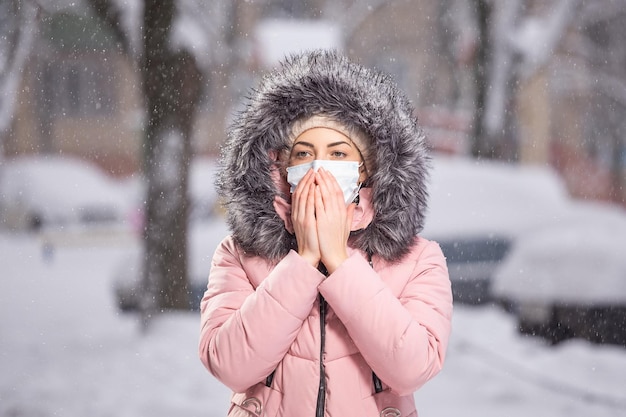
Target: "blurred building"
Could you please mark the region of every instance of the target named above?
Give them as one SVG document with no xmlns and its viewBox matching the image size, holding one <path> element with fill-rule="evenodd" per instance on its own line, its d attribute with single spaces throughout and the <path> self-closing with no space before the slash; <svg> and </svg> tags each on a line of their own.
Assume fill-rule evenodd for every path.
<svg viewBox="0 0 626 417">
<path fill-rule="evenodd" d="M 623 116 L 626 112 L 626 52 L 623 47 L 626 37 L 626 3 L 602 1 L 592 3 L 579 3 L 575 10 L 562 7 L 562 13 L 571 13 L 570 19 L 548 59 L 528 74 L 521 74 L 515 97 L 515 112 L 519 141 L 518 150 L 520 162 L 551 164 L 560 172 L 573 196 L 580 198 L 610 200 L 626 205 L 626 120 Z M 528 48 L 542 49 L 542 44 L 532 44 L 533 34 L 541 31 L 541 25 L 546 23 L 545 15 L 550 12 L 551 3 L 537 0 L 528 0 L 525 15 Z"/>
<path fill-rule="evenodd" d="M 124 174 L 134 171 L 139 167 L 141 140 L 142 118 L 140 90 L 132 65 L 126 57 L 120 53 L 97 21 L 71 14 L 59 13 L 42 19 L 39 37 L 23 74 L 21 90 L 17 98 L 13 127 L 5 141 L 6 155 L 30 153 L 62 153 L 82 156 L 97 163 L 113 173 Z"/>
<path fill-rule="evenodd" d="M 413 102 L 433 148 L 441 152 L 469 154 L 476 89 L 473 79 L 476 44 L 476 23 L 470 0 L 402 0 L 365 2 L 354 0 L 262 0 L 256 1 L 234 0 L 229 3 L 228 19 L 222 39 L 228 54 L 211 69 L 195 126 L 193 144 L 195 154 L 216 153 L 224 138 L 225 128 L 238 108 L 242 96 L 282 53 L 315 46 L 336 47 L 363 64 L 390 72 Z M 549 60 L 526 76 L 518 74 L 509 79 L 510 97 L 502 106 L 508 125 L 499 138 L 501 146 L 506 146 L 508 158 L 521 163 L 552 164 L 563 174 L 574 196 L 626 201 L 626 120 L 623 116 L 626 105 L 626 54 L 621 46 L 626 39 L 626 6 L 604 1 L 583 7 L 570 22 Z M 69 15 L 55 15 L 45 19 L 36 49 L 26 69 L 13 128 L 4 146 L 7 154 L 38 152 L 60 152 L 83 155 L 120 176 L 141 168 L 142 128 L 141 91 L 133 63 L 119 53 L 97 21 Z M 532 22 L 549 12 L 550 2 L 528 0 L 517 21 Z M 520 57 L 513 53 L 506 58 L 513 63 Z"/>
</svg>

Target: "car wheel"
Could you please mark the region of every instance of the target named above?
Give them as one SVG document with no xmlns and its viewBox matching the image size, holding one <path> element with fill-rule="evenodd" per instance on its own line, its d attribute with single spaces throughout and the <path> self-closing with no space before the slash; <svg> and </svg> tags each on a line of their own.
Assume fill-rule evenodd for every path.
<svg viewBox="0 0 626 417">
<path fill-rule="evenodd" d="M 519 333 L 525 335 L 541 337 L 545 337 L 548 331 L 548 327 L 546 323 L 542 323 L 529 320 L 523 317 L 518 317 L 518 329 Z"/>
<path fill-rule="evenodd" d="M 557 315 L 559 322 L 566 323 L 576 336 L 594 343 L 605 344 L 613 344 L 626 346 L 626 307 L 616 306 L 590 307 L 577 307 L 562 307 L 557 309 Z"/>
<path fill-rule="evenodd" d="M 518 318 L 518 329 L 520 333 L 530 335 L 543 337 L 546 333 L 549 323 L 553 320 L 554 312 L 552 306 L 543 303 L 529 302 L 514 302 L 510 301 L 509 304 Z"/>
<path fill-rule="evenodd" d="M 543 336 L 547 341 L 553 345 L 555 345 L 572 338 L 574 334 L 570 328 L 564 325 L 556 320 L 552 320 L 545 331 Z"/>
<path fill-rule="evenodd" d="M 573 333 L 571 329 L 560 321 L 554 307 L 546 307 L 541 308 L 540 318 L 535 310 L 532 314 L 526 314 L 530 310 L 523 310 L 518 313 L 518 330 L 521 334 L 534 336 L 543 338 L 551 344 L 555 345 L 572 337 Z"/>
</svg>

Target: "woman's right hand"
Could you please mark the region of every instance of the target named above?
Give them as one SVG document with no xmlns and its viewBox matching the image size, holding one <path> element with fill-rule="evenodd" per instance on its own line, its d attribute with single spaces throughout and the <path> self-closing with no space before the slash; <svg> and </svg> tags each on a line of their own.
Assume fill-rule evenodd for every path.
<svg viewBox="0 0 626 417">
<path fill-rule="evenodd" d="M 321 258 L 315 213 L 315 173 L 313 169 L 310 169 L 297 186 L 292 195 L 291 210 L 292 223 L 296 237 L 298 248 L 298 253 L 313 266 L 317 267 Z"/>
</svg>

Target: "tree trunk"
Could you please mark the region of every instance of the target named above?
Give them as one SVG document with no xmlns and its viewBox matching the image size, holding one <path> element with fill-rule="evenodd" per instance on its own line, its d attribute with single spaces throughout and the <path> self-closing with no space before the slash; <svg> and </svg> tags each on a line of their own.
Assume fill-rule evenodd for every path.
<svg viewBox="0 0 626 417">
<path fill-rule="evenodd" d="M 516 96 L 516 112 L 520 127 L 519 159 L 522 163 L 529 164 L 544 165 L 550 163 L 551 125 L 552 119 L 549 92 L 547 91 L 548 77 L 546 68 L 540 68 L 531 76 L 521 81 Z M 573 126 L 569 135 L 565 135 L 571 139 L 579 136 L 579 129 Z"/>
<path fill-rule="evenodd" d="M 188 206 L 187 189 L 189 166 L 191 155 L 191 139 L 192 123 L 200 91 L 201 75 L 192 56 L 182 51 L 170 50 L 169 35 L 175 12 L 175 2 L 171 0 L 146 0 L 144 12 L 144 48 L 141 68 L 146 111 L 145 152 L 144 170 L 147 183 L 146 213 L 144 235 L 144 292 L 142 310 L 145 320 L 155 312 L 170 309 L 185 309 L 189 307 L 187 268 L 187 240 Z"/>
<path fill-rule="evenodd" d="M 476 97 L 474 109 L 471 151 L 473 156 L 477 158 L 484 157 L 490 157 L 493 150 L 487 136 L 484 128 L 485 124 L 484 122 L 486 102 L 487 90 L 489 86 L 489 75 L 488 70 L 491 50 L 489 29 L 490 19 L 492 15 L 491 8 L 487 0 L 476 0 L 476 13 L 479 33 L 478 36 L 477 51 L 474 66 L 474 74 L 476 85 Z"/>
</svg>

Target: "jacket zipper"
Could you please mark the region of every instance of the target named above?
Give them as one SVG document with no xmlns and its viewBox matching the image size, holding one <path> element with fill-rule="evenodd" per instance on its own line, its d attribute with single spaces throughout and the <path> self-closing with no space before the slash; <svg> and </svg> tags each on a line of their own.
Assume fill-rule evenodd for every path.
<svg viewBox="0 0 626 417">
<path fill-rule="evenodd" d="M 316 417 L 323 417 L 325 409 L 325 401 L 326 385 L 324 361 L 325 340 L 325 336 L 326 302 L 322 295 L 320 293 L 319 298 L 320 322 L 320 377 L 316 411 Z"/>
</svg>

